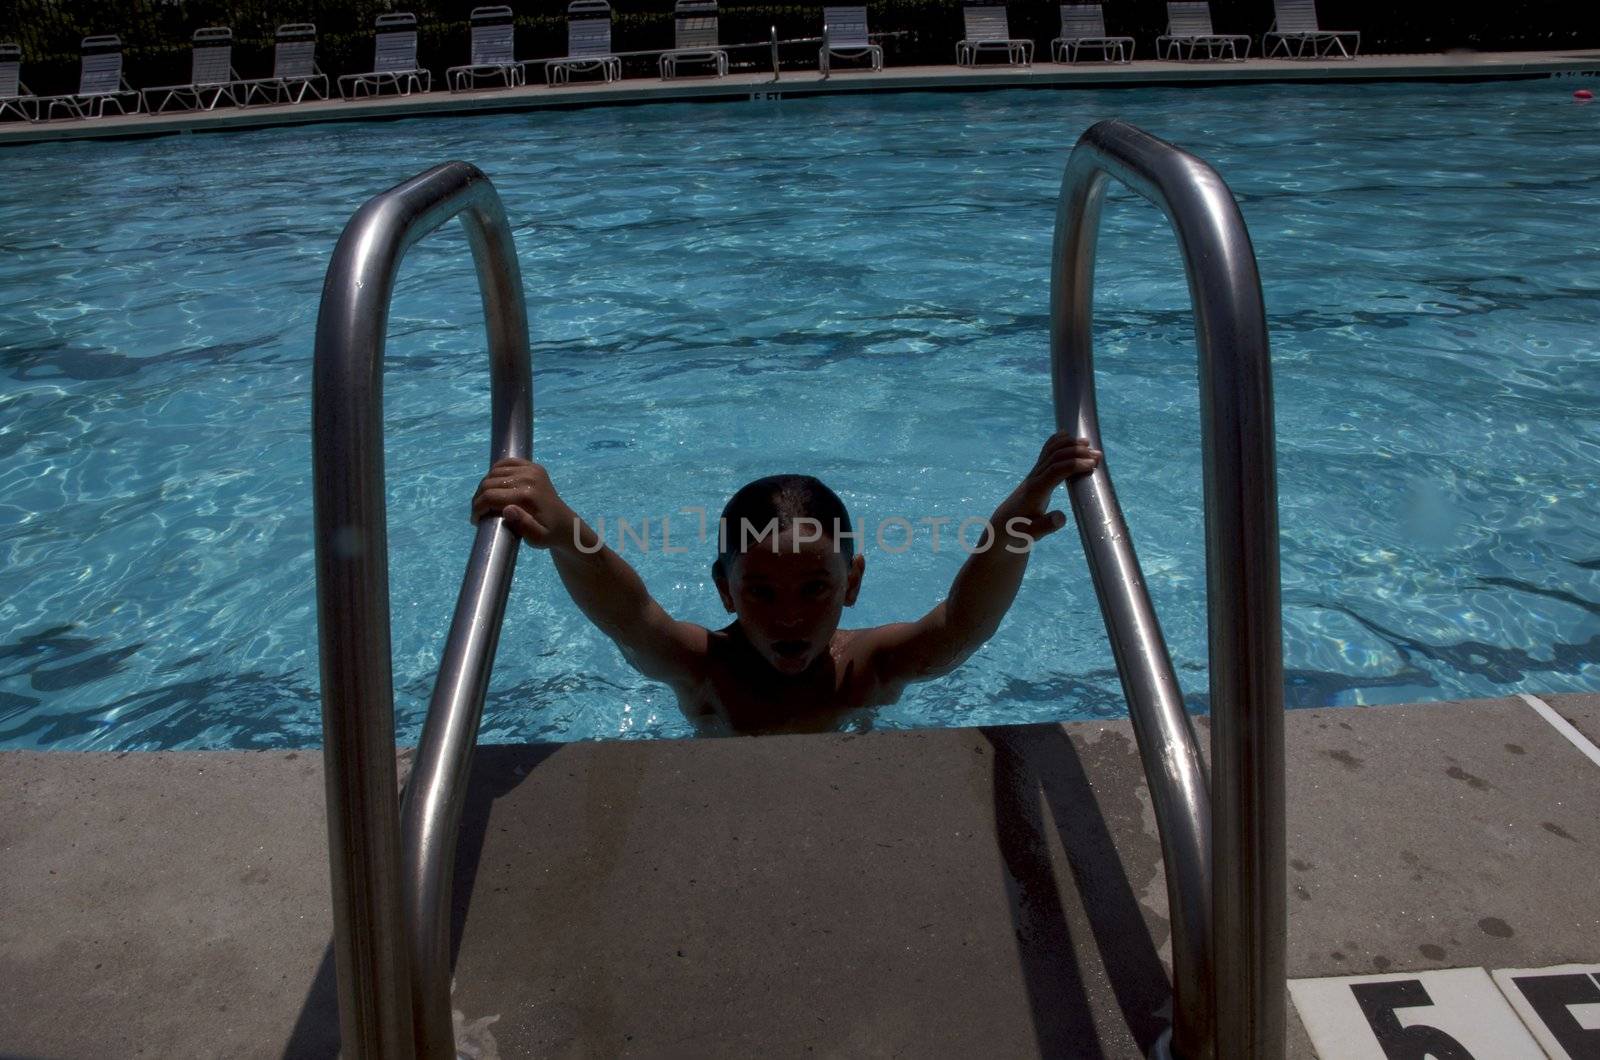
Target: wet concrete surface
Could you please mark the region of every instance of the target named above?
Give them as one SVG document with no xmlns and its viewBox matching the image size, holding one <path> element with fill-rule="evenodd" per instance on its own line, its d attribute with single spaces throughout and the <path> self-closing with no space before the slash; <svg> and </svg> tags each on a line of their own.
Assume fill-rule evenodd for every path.
<svg viewBox="0 0 1600 1060">
<path fill-rule="evenodd" d="M 1593 744 L 1600 747 L 1600 695 L 1590 694 L 1555 694 L 1540 697 L 1583 734 Z"/>
<path fill-rule="evenodd" d="M 1128 723 L 1109 722 L 841 736 L 482 747 L 475 759 L 458 852 L 453 913 L 460 1040 L 483 1056 L 1140 1056 L 1168 1019 L 1166 894 L 1153 821 Z M 336 1051 L 337 1031 L 320 755 L 315 752 L 90 754 L 0 753 L 0 979 L 0 1054 L 14 1055 L 326 1056 Z M 1530 967 L 1600 958 L 1600 912 L 1591 899 L 1600 864 L 1600 772 L 1519 699 L 1452 704 L 1292 711 L 1286 718 L 1290 978 L 1459 966 Z M 1289 1056 L 1312 1055 L 1291 1011 Z"/>
</svg>

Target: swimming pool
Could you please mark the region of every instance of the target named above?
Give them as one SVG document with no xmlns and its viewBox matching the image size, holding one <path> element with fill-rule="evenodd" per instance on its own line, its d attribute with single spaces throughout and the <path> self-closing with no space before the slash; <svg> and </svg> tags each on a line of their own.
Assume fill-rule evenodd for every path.
<svg viewBox="0 0 1600 1060">
<path fill-rule="evenodd" d="M 0 619 L 0 748 L 122 749 L 310 746 L 320 742 L 309 484 L 309 352 L 324 268 L 341 225 L 368 196 L 442 159 L 466 158 L 495 179 L 516 230 L 534 334 L 536 456 L 586 517 L 655 519 L 651 552 L 626 551 L 669 612 L 710 625 L 724 622 L 689 505 L 712 510 L 748 478 L 797 469 L 827 480 L 869 529 L 900 516 L 915 524 L 910 549 L 867 543 L 868 577 L 847 626 L 908 619 L 940 600 L 963 557 L 948 537 L 961 518 L 986 515 L 1030 465 L 1051 423 L 1046 311 L 1053 208 L 1070 144 L 1094 120 L 1121 116 L 1208 159 L 1238 195 L 1261 263 L 1276 375 L 1288 703 L 1297 707 L 1600 688 L 1600 225 L 1600 107 L 1573 106 L 1568 82 L 1471 86 L 1319 86 L 922 94 L 434 119 L 11 149 L 0 165 Z M 421 243 L 406 260 L 391 319 L 386 404 L 397 711 L 401 740 L 415 740 L 470 541 L 466 506 L 487 458 L 487 386 L 477 294 L 457 227 Z M 1100 397 L 1108 458 L 1187 694 L 1203 708 L 1206 678 L 1195 355 L 1184 280 L 1172 237 L 1153 207 L 1114 191 L 1103 229 L 1096 302 Z M 1001 633 L 963 669 L 878 713 L 879 728 L 1114 716 L 1124 709 L 1080 549 L 1070 531 L 1042 546 Z M 485 741 L 688 735 L 669 693 L 635 676 L 566 598 L 545 555 L 523 552 L 482 729 Z M 937 552 L 926 519 L 951 518 Z M 661 551 L 660 517 L 672 518 L 673 550 Z"/>
</svg>

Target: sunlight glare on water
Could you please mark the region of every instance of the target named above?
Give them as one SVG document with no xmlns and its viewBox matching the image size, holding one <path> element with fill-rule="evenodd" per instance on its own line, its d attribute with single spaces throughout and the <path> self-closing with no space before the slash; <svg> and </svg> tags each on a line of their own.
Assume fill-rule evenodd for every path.
<svg viewBox="0 0 1600 1060">
<path fill-rule="evenodd" d="M 1093 121 L 1119 116 L 1213 163 L 1240 201 L 1261 267 L 1275 363 L 1288 703 L 1310 706 L 1600 689 L 1600 389 L 1595 322 L 1600 281 L 1600 107 L 1572 106 L 1567 82 L 1475 86 L 1309 86 L 901 95 L 455 117 L 8 149 L 0 199 L 0 747 L 90 749 L 312 747 L 320 742 L 309 457 L 310 352 L 324 269 L 341 228 L 364 199 L 447 158 L 473 161 L 496 182 L 516 232 L 534 336 L 536 456 L 590 522 L 654 519 L 651 552 L 626 551 L 664 607 L 684 620 L 724 623 L 691 505 L 717 511 L 737 485 L 770 472 L 813 472 L 834 487 L 869 531 L 885 519 L 985 516 L 1013 488 L 1053 428 L 1048 359 L 1048 284 L 1055 201 L 1070 145 Z M 385 379 L 393 644 L 399 737 L 415 741 L 472 536 L 466 506 L 487 461 L 487 373 L 479 302 L 459 226 L 421 242 L 408 256 L 393 304 Z M 1205 707 L 1206 653 L 1196 357 L 1187 289 L 1170 228 L 1149 204 L 1113 189 L 1100 241 L 1096 308 L 1099 397 L 1111 469 L 1187 696 Z M 1078 543 L 1070 530 L 1042 545 L 1000 634 L 962 669 L 877 714 L 878 728 L 1114 717 L 1125 709 Z M 523 551 L 482 728 L 486 741 L 689 735 L 670 693 L 634 674 L 565 596 L 546 555 Z M 847 626 L 913 619 L 942 598 L 964 555 L 924 525 L 902 555 L 867 544 L 868 577 Z M 661 552 L 661 517 L 670 517 L 674 550 Z"/>
</svg>

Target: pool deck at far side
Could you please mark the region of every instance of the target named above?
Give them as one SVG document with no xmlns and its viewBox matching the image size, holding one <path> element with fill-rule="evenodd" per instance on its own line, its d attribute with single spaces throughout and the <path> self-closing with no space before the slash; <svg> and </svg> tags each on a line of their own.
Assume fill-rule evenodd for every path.
<svg viewBox="0 0 1600 1060">
<path fill-rule="evenodd" d="M 557 107 L 654 102 L 749 100 L 878 91 L 1157 86 L 1283 82 L 1460 81 L 1546 77 L 1600 78 L 1600 50 L 1375 55 L 1346 60 L 1249 59 L 1239 62 L 1195 62 L 1140 60 L 1125 64 L 1039 62 L 1027 68 L 1000 65 L 887 67 L 881 72 L 837 66 L 829 77 L 813 69 L 785 70 L 775 82 L 770 69 L 752 73 L 735 72 L 724 78 L 686 77 L 668 82 L 642 76 L 606 83 L 580 81 L 554 88 L 540 83 L 540 63 L 529 61 L 529 86 L 452 93 L 445 90 L 344 101 L 337 98 L 291 105 L 223 107 L 207 112 L 119 115 L 102 118 L 0 123 L 0 146 L 63 140 L 135 137 L 393 118 L 520 111 Z"/>
<path fill-rule="evenodd" d="M 871 734 L 480 747 L 476 752 L 457 857 L 454 891 L 458 1041 L 479 1056 L 1140 1056 L 1165 1024 L 1170 953 L 1165 886 L 1152 813 L 1128 722 L 1114 721 Z M 316 751 L 0 754 L 0 1053 L 10 1056 L 333 1056 L 337 1034 L 321 756 Z M 1286 715 L 1289 978 L 1446 968 L 1525 968 L 1600 961 L 1600 766 L 1523 698 L 1391 707 L 1299 710 Z M 1600 741 L 1600 695 L 1545 697 L 1589 741 Z M 1317 1055 L 1291 1005 L 1288 1056 Z"/>
</svg>

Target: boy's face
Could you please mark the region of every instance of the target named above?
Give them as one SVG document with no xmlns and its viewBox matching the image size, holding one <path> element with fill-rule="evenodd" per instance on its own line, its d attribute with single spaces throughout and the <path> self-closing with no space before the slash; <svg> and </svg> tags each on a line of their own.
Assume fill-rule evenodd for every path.
<svg viewBox="0 0 1600 1060">
<path fill-rule="evenodd" d="M 728 569 L 715 579 L 726 610 L 737 613 L 739 627 L 751 645 L 776 671 L 788 675 L 799 675 L 827 650 L 845 607 L 854 604 L 864 570 L 864 558 L 858 555 L 848 559 L 837 550 L 828 534 L 820 540 L 796 543 L 796 528 L 792 526 L 776 538 L 776 551 L 771 538 L 752 544 L 747 552 L 729 558 Z"/>
</svg>

